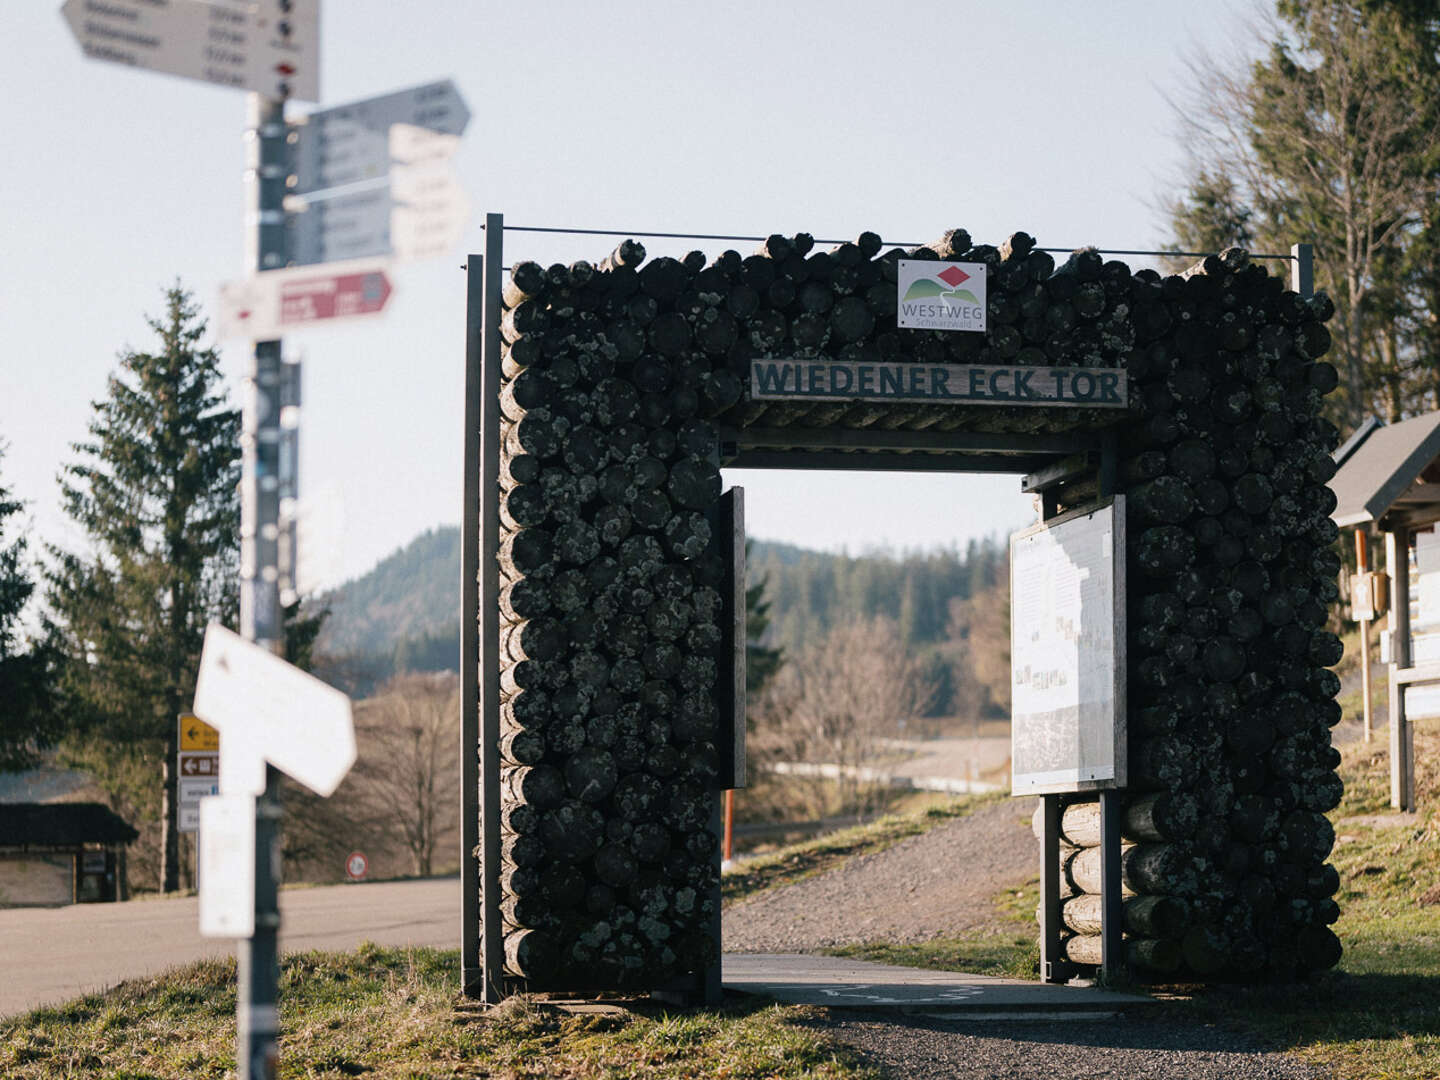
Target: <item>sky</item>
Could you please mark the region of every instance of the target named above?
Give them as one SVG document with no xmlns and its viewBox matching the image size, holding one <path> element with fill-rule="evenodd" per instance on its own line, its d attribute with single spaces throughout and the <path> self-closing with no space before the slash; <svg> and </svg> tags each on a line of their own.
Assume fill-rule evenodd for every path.
<svg viewBox="0 0 1440 1080">
<path fill-rule="evenodd" d="M 452 77 L 473 114 L 454 160 L 473 209 L 465 240 L 452 256 L 394 266 L 394 293 L 383 315 L 288 336 L 286 354 L 304 360 L 305 402 L 301 418 L 302 586 L 321 588 L 361 573 L 424 530 L 461 519 L 465 250 L 483 250 L 484 213 L 503 212 L 506 224 L 744 235 L 803 232 L 844 239 L 872 229 L 888 241 L 927 242 L 953 226 L 994 244 L 1022 228 L 1046 246 L 1152 249 L 1167 243 L 1163 203 L 1182 171 L 1170 96 L 1185 92 L 1184 60 L 1198 49 L 1244 53 L 1259 1 L 1199 5 L 1112 0 L 1093 6 L 1046 0 L 1004 5 L 914 0 L 902 8 L 841 0 L 677 3 L 330 0 L 321 12 L 321 108 Z M 60 0 L 7 0 L 0 105 L 6 167 L 0 173 L 0 484 L 27 503 L 27 530 L 36 541 L 79 551 L 85 540 L 59 510 L 57 475 L 81 439 L 120 351 L 153 344 L 144 318 L 162 312 L 164 290 L 179 280 L 212 317 L 221 284 L 244 278 L 243 92 L 85 59 L 60 15 Z M 928 549 L 1011 532 L 1033 516 L 1016 476 L 726 471 L 727 481 L 745 486 L 749 534 L 827 550 Z M 506 262 L 600 260 L 620 237 L 506 233 Z M 219 342 L 234 400 L 250 349 L 245 341 Z M 651 255 L 724 250 L 724 242 L 644 241 Z"/>
</svg>

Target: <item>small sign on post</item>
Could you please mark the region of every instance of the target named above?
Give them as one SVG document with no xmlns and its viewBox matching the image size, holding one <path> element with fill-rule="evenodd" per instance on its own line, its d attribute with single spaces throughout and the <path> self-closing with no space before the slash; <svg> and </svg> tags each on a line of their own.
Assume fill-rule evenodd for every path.
<svg viewBox="0 0 1440 1080">
<path fill-rule="evenodd" d="M 221 284 L 218 331 L 221 338 L 273 339 L 296 330 L 381 313 L 393 293 L 387 258 L 369 258 L 340 263 L 267 271 L 238 282 Z"/>
<path fill-rule="evenodd" d="M 178 716 L 177 785 L 177 807 L 178 827 L 181 832 L 197 832 L 200 826 L 200 802 L 205 797 L 219 793 L 219 732 L 192 713 L 183 713 Z"/>
</svg>

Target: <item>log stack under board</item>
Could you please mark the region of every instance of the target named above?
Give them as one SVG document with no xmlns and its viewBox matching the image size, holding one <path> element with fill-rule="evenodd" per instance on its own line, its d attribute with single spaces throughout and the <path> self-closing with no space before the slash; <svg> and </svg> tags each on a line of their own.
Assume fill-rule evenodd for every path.
<svg viewBox="0 0 1440 1080">
<path fill-rule="evenodd" d="M 1130 513 L 1131 748 L 1136 845 L 1126 859 L 1136 964 L 1215 977 L 1322 967 L 1338 958 L 1324 858 L 1331 840 L 1323 815 L 1340 797 L 1329 740 L 1338 642 L 1322 630 L 1336 570 L 1324 483 L 1335 433 L 1317 411 L 1335 373 L 1318 359 L 1328 343 L 1325 300 L 1303 301 L 1236 252 L 1169 279 L 1080 250 L 1059 266 L 1023 232 L 992 248 L 955 229 L 927 248 L 885 250 L 873 232 L 824 252 L 806 235 L 770 237 L 756 253 L 650 259 L 630 240 L 597 265 L 517 263 L 504 289 L 501 488 L 502 896 L 508 972 L 539 988 L 655 986 L 713 962 L 718 946 L 710 928 L 718 899 L 712 814 L 722 732 L 717 700 L 725 565 L 717 554 L 715 508 L 720 489 L 719 426 L 1051 433 L 1117 422 L 1114 409 L 748 400 L 748 366 L 755 357 L 1130 368 L 1133 409 L 1119 418 Z M 983 334 L 896 329 L 896 263 L 900 258 L 959 259 L 988 265 L 990 330 Z M 1075 860 L 1068 914 L 1075 960 L 1090 948 L 1084 866 Z M 1060 499 L 1084 502 L 1085 485 L 1072 484 Z"/>
</svg>

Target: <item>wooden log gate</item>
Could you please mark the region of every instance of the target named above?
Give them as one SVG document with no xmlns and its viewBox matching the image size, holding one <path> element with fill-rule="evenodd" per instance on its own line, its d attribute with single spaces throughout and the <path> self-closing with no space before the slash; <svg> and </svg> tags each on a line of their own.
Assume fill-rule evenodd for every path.
<svg viewBox="0 0 1440 1080">
<path fill-rule="evenodd" d="M 1290 976 L 1338 961 L 1328 821 L 1341 792 L 1328 730 L 1336 721 L 1338 641 L 1323 628 L 1338 569 L 1328 481 L 1338 432 L 1320 416 L 1321 397 L 1337 383 L 1325 354 L 1330 301 L 1291 289 L 1238 249 L 1205 258 L 1185 274 L 1162 277 L 1083 248 L 1059 266 L 1023 232 L 992 248 L 956 228 L 926 247 L 886 250 L 873 232 L 822 251 L 807 234 L 770 236 L 756 253 L 652 259 L 631 239 L 597 263 L 503 266 L 503 219 L 489 214 L 485 254 L 469 256 L 461 649 L 464 751 L 462 977 L 466 993 L 493 1002 L 515 991 L 639 990 L 712 1001 L 720 992 L 719 792 L 744 784 L 744 552 L 741 492 L 721 492 L 723 467 L 1024 473 L 1046 520 L 1119 493 L 1126 496 L 1126 787 L 1086 796 L 1044 796 L 1039 814 L 1043 977 L 1127 967 L 1213 979 Z M 896 276 L 901 259 L 984 264 L 989 327 L 982 333 L 899 328 Z"/>
</svg>

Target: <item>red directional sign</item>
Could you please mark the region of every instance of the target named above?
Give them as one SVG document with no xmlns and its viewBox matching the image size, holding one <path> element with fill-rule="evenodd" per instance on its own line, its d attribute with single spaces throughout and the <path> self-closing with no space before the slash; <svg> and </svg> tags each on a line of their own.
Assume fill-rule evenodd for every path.
<svg viewBox="0 0 1440 1080">
<path fill-rule="evenodd" d="M 280 289 L 280 325 L 287 327 L 325 320 L 377 313 L 382 310 L 392 291 L 389 279 L 383 269 L 362 273 L 320 274 L 284 282 Z"/>
</svg>

